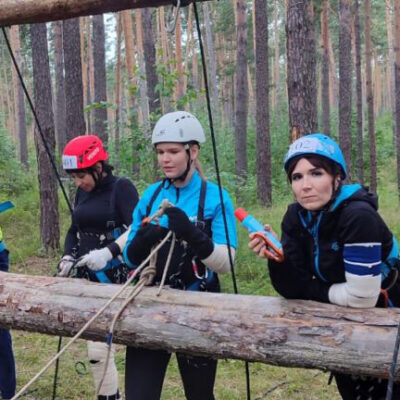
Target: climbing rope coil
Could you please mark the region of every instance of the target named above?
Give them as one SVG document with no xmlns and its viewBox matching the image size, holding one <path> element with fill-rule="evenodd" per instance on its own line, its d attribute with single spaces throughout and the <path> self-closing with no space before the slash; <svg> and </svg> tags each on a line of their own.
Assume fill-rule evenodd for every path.
<svg viewBox="0 0 400 400">
<path fill-rule="evenodd" d="M 148 256 L 135 270 L 125 283 L 96 313 L 78 332 L 26 385 L 21 388 L 18 392 L 11 400 L 16 400 L 20 398 L 32 384 L 36 382 L 47 370 L 52 364 L 58 360 L 61 356 L 73 343 L 77 341 L 90 326 L 125 290 L 135 279 L 140 273 L 140 277 L 138 281 L 126 295 L 126 298 L 122 305 L 115 315 L 111 322 L 107 335 L 106 341 L 108 349 L 103 374 L 99 384 L 96 390 L 96 399 L 103 383 L 106 373 L 110 357 L 114 329 L 118 320 L 130 302 L 132 302 L 140 293 L 144 287 L 151 284 L 156 273 L 156 268 L 157 254 L 160 248 L 172 237 L 170 248 L 164 268 L 162 278 L 157 295 L 160 295 L 165 282 L 176 240 L 175 234 L 170 230 L 165 237 L 153 248 Z M 146 223 L 156 220 L 163 215 L 165 208 L 173 206 L 168 200 L 163 200 L 159 210 L 152 216 L 145 220 Z"/>
</svg>

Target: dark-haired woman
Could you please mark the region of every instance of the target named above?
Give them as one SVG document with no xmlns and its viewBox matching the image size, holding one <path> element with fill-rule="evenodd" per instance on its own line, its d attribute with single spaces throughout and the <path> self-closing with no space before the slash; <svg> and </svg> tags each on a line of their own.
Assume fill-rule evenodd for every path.
<svg viewBox="0 0 400 400">
<path fill-rule="evenodd" d="M 323 134 L 310 134 L 295 141 L 290 147 L 285 159 L 284 166 L 291 184 L 296 202 L 289 206 L 282 223 L 282 242 L 285 258 L 283 264 L 269 259 L 269 270 L 272 283 L 275 289 L 285 298 L 312 300 L 357 308 L 400 306 L 399 288 L 396 281 L 399 249 L 396 240 L 377 211 L 378 206 L 377 197 L 358 184 L 342 185 L 347 175 L 346 165 L 342 152 L 335 141 Z M 369 377 L 361 377 L 335 373 L 336 382 L 342 398 L 346 400 L 381 399 L 385 397 L 387 381 Z M 249 245 L 259 256 L 264 257 L 265 245 L 252 235 Z M 400 398 L 399 386 L 395 384 L 395 393 L 393 398 Z"/>
<path fill-rule="evenodd" d="M 68 231 L 65 241 L 64 254 L 59 264 L 58 271 L 58 276 L 68 276 L 76 259 L 82 257 L 77 266 L 77 275 L 95 282 L 112 283 L 123 283 L 127 278 L 128 269 L 125 264 L 121 263 L 119 256 L 125 244 L 128 228 L 132 222 L 132 212 L 138 201 L 137 190 L 129 180 L 124 178 L 118 178 L 112 174 L 112 167 L 107 163 L 108 155 L 104 148 L 101 140 L 96 135 L 83 135 L 75 138 L 68 143 L 64 149 L 62 158 L 64 170 L 73 178 L 78 189 L 76 194 L 71 226 Z M 98 389 L 104 371 L 107 353 L 107 343 L 88 341 L 88 354 L 93 374 L 96 389 Z M 114 350 L 112 350 L 105 377 L 99 392 L 98 400 L 121 400 L 118 388 L 118 375 L 114 360 Z"/>
</svg>

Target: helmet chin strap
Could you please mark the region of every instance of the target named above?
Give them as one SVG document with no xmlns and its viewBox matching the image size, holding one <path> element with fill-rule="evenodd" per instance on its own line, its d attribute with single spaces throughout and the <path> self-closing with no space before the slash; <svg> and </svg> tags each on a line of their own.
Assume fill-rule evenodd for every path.
<svg viewBox="0 0 400 400">
<path fill-rule="evenodd" d="M 184 182 L 186 179 L 191 169 L 192 163 L 193 161 L 190 156 L 190 148 L 188 144 L 185 144 L 186 154 L 187 152 L 188 158 L 187 165 L 185 170 L 180 176 L 173 178 L 167 178 L 166 180 L 170 182 L 172 184 L 175 182 Z"/>
</svg>

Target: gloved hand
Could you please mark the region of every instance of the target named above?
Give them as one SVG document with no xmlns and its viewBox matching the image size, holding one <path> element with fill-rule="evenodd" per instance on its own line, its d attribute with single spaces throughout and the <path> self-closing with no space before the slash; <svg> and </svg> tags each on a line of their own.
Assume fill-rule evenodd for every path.
<svg viewBox="0 0 400 400">
<path fill-rule="evenodd" d="M 111 260 L 113 256 L 110 250 L 106 247 L 102 248 L 93 250 L 81 257 L 79 261 L 77 262 L 76 267 L 84 266 L 86 265 L 90 270 L 94 271 L 98 271 L 102 269 L 106 266 L 107 262 Z"/>
<path fill-rule="evenodd" d="M 210 237 L 204 232 L 191 223 L 186 213 L 179 208 L 175 207 L 169 207 L 164 212 L 168 217 L 168 226 L 176 235 L 178 239 L 182 239 L 186 241 L 200 259 L 205 259 L 214 251 L 214 245 Z"/>
<path fill-rule="evenodd" d="M 169 230 L 159 226 L 150 223 L 142 227 L 138 230 L 135 236 L 128 246 L 127 250 L 127 255 L 129 260 L 134 264 L 139 265 L 149 254 L 153 246 L 164 238 L 167 234 Z"/>
<path fill-rule="evenodd" d="M 62 277 L 68 277 L 73 266 L 75 261 L 73 257 L 69 255 L 64 255 L 60 261 L 59 262 L 57 268 L 57 276 Z"/>
</svg>

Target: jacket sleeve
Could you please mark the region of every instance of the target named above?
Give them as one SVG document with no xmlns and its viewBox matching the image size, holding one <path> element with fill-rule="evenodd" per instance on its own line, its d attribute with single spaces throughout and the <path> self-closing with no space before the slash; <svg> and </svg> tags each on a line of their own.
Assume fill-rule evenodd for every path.
<svg viewBox="0 0 400 400">
<path fill-rule="evenodd" d="M 362 308 L 375 307 L 380 293 L 381 283 L 382 241 L 383 230 L 384 224 L 377 212 L 371 207 L 365 205 L 358 207 L 348 207 L 343 213 L 341 220 L 341 240 L 343 244 L 343 262 L 345 270 L 345 282 L 333 284 L 329 291 L 329 299 L 331 303 L 339 305 L 357 308 Z"/>
<path fill-rule="evenodd" d="M 77 250 L 78 242 L 78 238 L 77 234 L 78 232 L 78 228 L 76 224 L 74 223 L 74 219 L 73 214 L 71 220 L 72 218 L 71 224 L 68 230 L 65 238 L 63 255 L 72 255 L 73 252 Z M 74 208 L 78 204 L 79 192 L 79 188 L 76 193 L 74 204 Z"/>
<path fill-rule="evenodd" d="M 130 180 L 123 178 L 120 179 L 121 182 L 118 188 L 119 192 L 117 196 L 116 205 L 120 216 L 124 224 L 127 226 L 131 225 L 132 221 L 132 217 L 133 211 L 137 204 L 139 200 L 138 192 L 135 187 Z"/>
<path fill-rule="evenodd" d="M 302 239 L 300 233 L 301 227 L 295 219 L 289 217 L 290 211 L 288 211 L 285 216 L 282 223 L 282 242 L 285 258 L 284 263 L 278 263 L 272 260 L 268 260 L 269 271 L 272 284 L 277 292 L 284 297 L 290 299 L 296 299 L 311 300 L 323 302 L 329 302 L 328 295 L 329 285 L 316 278 L 312 272 L 310 261 L 312 254 L 307 254 L 306 243 Z"/>
</svg>

